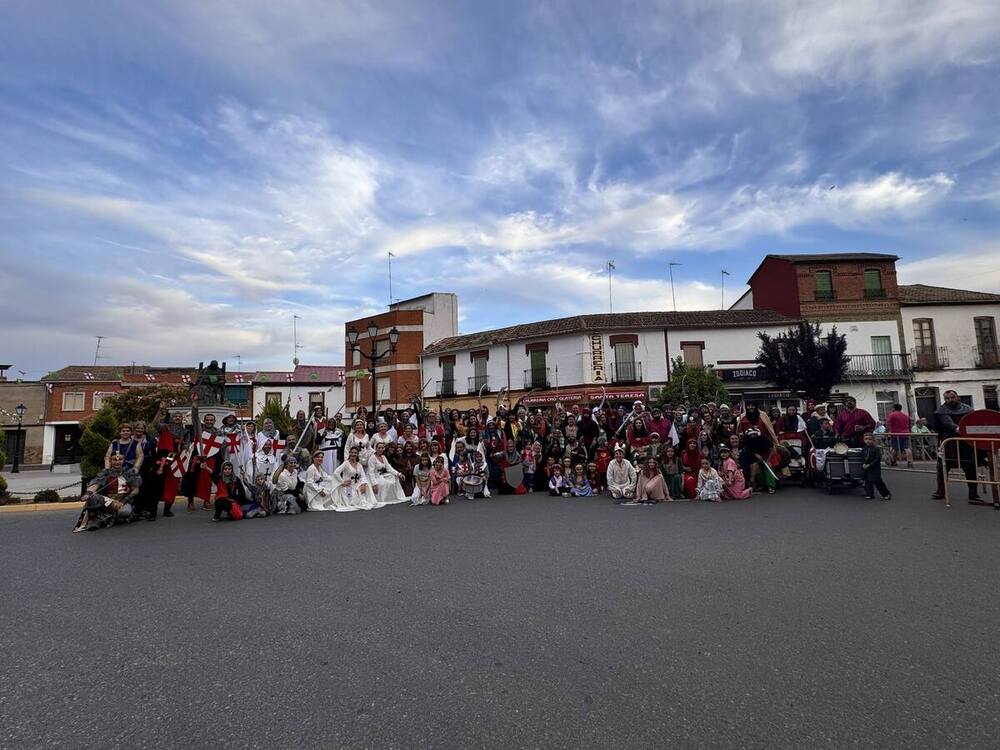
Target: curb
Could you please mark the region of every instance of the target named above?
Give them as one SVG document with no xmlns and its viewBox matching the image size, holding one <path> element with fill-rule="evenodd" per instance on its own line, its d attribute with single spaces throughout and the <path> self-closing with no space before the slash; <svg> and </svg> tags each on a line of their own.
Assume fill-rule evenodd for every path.
<svg viewBox="0 0 1000 750">
<path fill-rule="evenodd" d="M 78 510 L 83 507 L 83 503 L 79 501 L 74 502 L 56 503 L 30 503 L 16 504 L 0 506 L 0 514 L 9 513 L 23 513 L 64 510 Z"/>
</svg>

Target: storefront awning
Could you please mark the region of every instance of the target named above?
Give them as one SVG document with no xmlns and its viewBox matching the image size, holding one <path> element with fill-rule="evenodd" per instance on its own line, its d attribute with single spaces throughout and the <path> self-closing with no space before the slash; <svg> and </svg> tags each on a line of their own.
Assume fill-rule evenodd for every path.
<svg viewBox="0 0 1000 750">
<path fill-rule="evenodd" d="M 645 389 L 629 388 L 609 388 L 605 390 L 598 388 L 588 387 L 568 389 L 564 391 L 548 391 L 534 392 L 522 398 L 522 403 L 527 406 L 549 404 L 558 402 L 571 403 L 598 402 L 606 395 L 609 400 L 644 400 L 648 397 Z"/>
</svg>

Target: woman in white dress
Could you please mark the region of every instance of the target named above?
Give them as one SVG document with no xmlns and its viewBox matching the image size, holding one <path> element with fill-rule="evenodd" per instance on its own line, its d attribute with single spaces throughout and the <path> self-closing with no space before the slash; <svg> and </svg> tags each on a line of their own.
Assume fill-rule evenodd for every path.
<svg viewBox="0 0 1000 750">
<path fill-rule="evenodd" d="M 340 511 L 367 510 L 383 507 L 374 494 L 363 464 L 359 457 L 359 449 L 356 445 L 348 448 L 348 457 L 337 469 L 333 474 L 334 487 L 332 497 L 333 510 Z"/>
<path fill-rule="evenodd" d="M 376 433 L 370 437 L 370 442 L 373 450 L 379 444 L 385 445 L 396 442 L 396 437 L 390 434 L 388 424 L 384 421 L 380 421 L 378 425 L 378 429 Z"/>
<path fill-rule="evenodd" d="M 379 502 L 386 505 L 404 502 L 409 499 L 404 493 L 399 478 L 401 476 L 400 472 L 393 468 L 385 454 L 386 443 L 374 442 L 374 453 L 367 461 L 368 474 Z"/>
<path fill-rule="evenodd" d="M 312 457 L 312 463 L 307 471 L 305 476 L 304 493 L 309 510 L 317 510 L 322 511 L 335 509 L 333 498 L 335 484 L 333 476 L 324 469 L 324 459 L 326 454 L 321 450 L 317 450 Z"/>
<path fill-rule="evenodd" d="M 423 453 L 420 457 L 418 465 L 414 468 L 414 491 L 411 497 L 411 504 L 415 506 L 430 503 L 430 475 L 433 468 L 429 457 L 427 453 Z"/>
<path fill-rule="evenodd" d="M 353 424 L 352 431 L 345 443 L 345 455 L 347 455 L 352 447 L 356 447 L 359 451 L 359 458 L 362 462 L 367 461 L 371 454 L 370 439 L 365 429 L 365 422 L 361 419 L 356 419 Z"/>
</svg>

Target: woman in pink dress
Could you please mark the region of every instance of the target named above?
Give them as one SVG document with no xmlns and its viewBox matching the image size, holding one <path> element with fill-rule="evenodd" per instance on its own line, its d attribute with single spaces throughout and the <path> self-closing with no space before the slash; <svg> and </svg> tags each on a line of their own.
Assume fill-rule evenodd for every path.
<svg viewBox="0 0 1000 750">
<path fill-rule="evenodd" d="M 654 458 L 651 456 L 646 459 L 638 476 L 636 494 L 637 501 L 641 503 L 653 503 L 671 500 L 665 481 Z"/>
<path fill-rule="evenodd" d="M 719 455 L 721 466 L 721 475 L 723 482 L 723 491 L 722 495 L 724 499 L 748 499 L 752 494 L 752 490 L 746 487 L 743 474 L 737 462 L 732 458 L 732 454 L 728 446 L 720 449 Z"/>
<path fill-rule="evenodd" d="M 447 469 L 444 465 L 444 457 L 439 455 L 434 459 L 433 468 L 430 475 L 430 500 L 433 505 L 445 504 L 449 504 L 450 484 L 450 475 Z"/>
</svg>

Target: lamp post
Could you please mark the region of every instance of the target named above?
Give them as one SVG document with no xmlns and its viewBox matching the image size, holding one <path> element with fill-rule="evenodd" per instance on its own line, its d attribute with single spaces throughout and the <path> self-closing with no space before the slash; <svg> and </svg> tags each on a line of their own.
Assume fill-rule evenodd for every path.
<svg viewBox="0 0 1000 750">
<path fill-rule="evenodd" d="M 367 325 L 367 331 L 371 344 L 371 353 L 365 353 L 358 345 L 359 332 L 353 327 L 349 328 L 346 335 L 352 352 L 357 352 L 359 356 L 368 361 L 368 372 L 370 373 L 372 394 L 372 408 L 373 418 L 377 419 L 377 397 L 376 366 L 378 362 L 396 352 L 399 336 L 399 332 L 394 325 L 388 333 L 390 348 L 381 354 L 377 354 L 375 338 L 378 332 L 379 325 L 373 321 L 369 321 Z"/>
<path fill-rule="evenodd" d="M 27 409 L 23 403 L 14 408 L 17 419 L 17 428 L 13 464 L 11 471 L 18 474 L 20 470 L 19 465 L 21 443 L 22 425 L 23 419 Z"/>
</svg>

